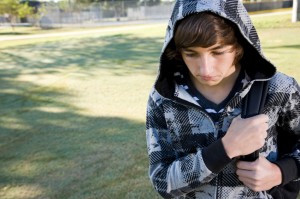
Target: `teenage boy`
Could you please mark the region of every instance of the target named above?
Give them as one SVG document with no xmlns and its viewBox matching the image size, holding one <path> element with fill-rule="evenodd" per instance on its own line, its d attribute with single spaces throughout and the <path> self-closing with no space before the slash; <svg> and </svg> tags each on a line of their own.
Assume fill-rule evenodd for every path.
<svg viewBox="0 0 300 199">
<path fill-rule="evenodd" d="M 214 198 L 220 199 L 245 198 L 275 198 L 281 194 L 287 184 L 289 190 L 284 192 L 286 198 L 296 198 L 298 191 L 298 184 L 300 160 L 299 140 L 289 152 L 279 156 L 278 145 L 278 129 L 285 129 L 284 133 L 299 136 L 300 132 L 300 91 L 298 83 L 292 78 L 276 71 L 274 65 L 267 60 L 262 53 L 258 36 L 242 3 L 238 0 L 177 0 L 168 27 L 164 45 L 161 56 L 160 68 L 158 76 L 154 86 L 150 93 L 147 110 L 147 144 L 150 163 L 149 174 L 155 189 L 165 198 L 199 198 L 203 199 Z M 241 118 L 242 100 L 248 93 L 255 81 L 269 81 L 266 102 L 262 114 L 245 119 Z M 253 162 L 242 161 L 240 157 L 251 153 L 259 149 L 259 158 Z"/>
</svg>

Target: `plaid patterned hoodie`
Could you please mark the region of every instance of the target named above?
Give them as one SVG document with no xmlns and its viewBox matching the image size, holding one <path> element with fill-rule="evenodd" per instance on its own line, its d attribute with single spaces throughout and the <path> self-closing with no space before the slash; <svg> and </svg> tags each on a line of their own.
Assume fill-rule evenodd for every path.
<svg viewBox="0 0 300 199">
<path fill-rule="evenodd" d="M 227 130 L 233 118 L 241 114 L 241 100 L 249 91 L 254 81 L 263 81 L 270 80 L 266 104 L 263 112 L 269 116 L 268 136 L 264 146 L 260 151 L 260 155 L 262 155 L 279 166 L 283 175 L 283 181 L 282 186 L 291 181 L 296 181 L 299 176 L 300 156 L 300 148 L 297 143 L 290 152 L 282 155 L 278 154 L 277 141 L 279 127 L 285 129 L 285 133 L 299 137 L 300 133 L 300 102 L 299 85 L 294 79 L 276 71 L 275 67 L 266 59 L 262 53 L 259 40 L 255 29 L 242 3 L 238 0 L 177 0 L 171 18 L 168 25 L 164 45 L 162 51 L 159 74 L 150 94 L 147 109 L 146 134 L 148 153 L 150 162 L 149 175 L 155 189 L 163 198 L 199 198 L 203 199 L 216 198 L 232 199 L 237 198 L 273 198 L 268 191 L 255 192 L 244 186 L 238 179 L 236 173 L 236 159 L 229 159 L 220 140 Z M 224 109 L 224 112 L 219 123 L 215 124 L 208 115 L 190 95 L 174 81 L 174 64 L 167 60 L 164 53 L 167 46 L 172 42 L 174 30 L 177 21 L 190 14 L 209 11 L 235 23 L 239 29 L 245 41 L 244 48 L 244 56 L 241 62 L 245 69 L 247 81 L 241 91 L 233 97 Z"/>
</svg>

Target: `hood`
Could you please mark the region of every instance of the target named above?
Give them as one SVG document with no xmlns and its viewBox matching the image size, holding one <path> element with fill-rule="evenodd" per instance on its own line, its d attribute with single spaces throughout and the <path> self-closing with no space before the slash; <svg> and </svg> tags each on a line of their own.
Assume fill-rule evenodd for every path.
<svg viewBox="0 0 300 199">
<path fill-rule="evenodd" d="M 244 6 L 240 0 L 177 0 L 174 6 L 172 14 L 167 27 L 165 39 L 160 58 L 160 63 L 158 77 L 155 84 L 156 89 L 162 96 L 172 96 L 174 93 L 174 70 L 174 63 L 165 57 L 165 51 L 168 45 L 172 45 L 173 37 L 177 22 L 189 15 L 202 12 L 211 12 L 232 22 L 235 24 L 240 33 L 242 40 L 241 44 L 244 50 L 244 55 L 240 62 L 247 74 L 250 80 L 266 80 L 271 78 L 276 72 L 275 66 L 268 60 L 264 57 L 261 47 L 260 41 L 255 28 Z"/>
</svg>

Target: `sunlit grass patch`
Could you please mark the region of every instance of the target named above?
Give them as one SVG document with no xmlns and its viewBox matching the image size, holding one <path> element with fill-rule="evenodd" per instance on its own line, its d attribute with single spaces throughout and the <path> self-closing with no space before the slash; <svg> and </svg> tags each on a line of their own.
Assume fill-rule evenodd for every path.
<svg viewBox="0 0 300 199">
<path fill-rule="evenodd" d="M 251 16 L 252 20 L 254 24 L 257 29 L 276 28 L 300 28 L 300 22 L 293 23 L 291 22 L 292 18 L 292 15 L 290 14 L 282 14 L 284 15 L 279 15 L 261 16 Z"/>
<path fill-rule="evenodd" d="M 0 197 L 7 199 L 16 199 L 33 198 L 37 198 L 41 196 L 42 196 L 45 191 L 43 188 L 38 185 L 34 185 L 34 184 L 32 185 L 23 185 L 17 186 L 19 185 L 13 186 L 8 186 L 1 188 L 0 189 Z M 7 194 L 2 194 L 5 192 Z"/>
</svg>

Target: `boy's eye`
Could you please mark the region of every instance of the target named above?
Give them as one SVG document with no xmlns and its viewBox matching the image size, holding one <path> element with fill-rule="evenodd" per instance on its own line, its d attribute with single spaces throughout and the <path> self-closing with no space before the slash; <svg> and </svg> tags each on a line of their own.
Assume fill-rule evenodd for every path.
<svg viewBox="0 0 300 199">
<path fill-rule="evenodd" d="M 212 54 L 215 55 L 222 55 L 226 53 L 226 51 L 213 51 Z"/>
<path fill-rule="evenodd" d="M 183 56 L 188 57 L 196 57 L 198 54 L 194 52 L 192 52 L 186 51 L 188 52 L 183 51 L 182 54 Z"/>
<path fill-rule="evenodd" d="M 195 57 L 197 55 L 194 53 L 185 53 L 185 56 L 188 57 Z"/>
</svg>

